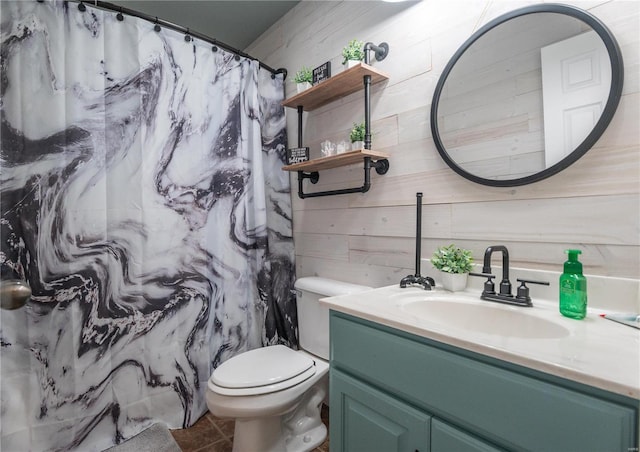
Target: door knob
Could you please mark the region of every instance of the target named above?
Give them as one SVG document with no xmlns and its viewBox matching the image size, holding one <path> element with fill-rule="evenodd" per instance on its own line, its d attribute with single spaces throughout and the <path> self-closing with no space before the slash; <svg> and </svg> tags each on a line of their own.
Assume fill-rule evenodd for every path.
<svg viewBox="0 0 640 452">
<path fill-rule="evenodd" d="M 0 281 L 0 309 L 11 310 L 20 308 L 26 304 L 30 297 L 32 292 L 26 281 L 15 279 Z"/>
</svg>

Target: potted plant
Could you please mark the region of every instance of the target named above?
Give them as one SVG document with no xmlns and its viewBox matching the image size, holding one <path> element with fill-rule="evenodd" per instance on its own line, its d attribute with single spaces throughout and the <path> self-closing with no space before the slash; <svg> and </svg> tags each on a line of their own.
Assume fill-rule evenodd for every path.
<svg viewBox="0 0 640 452">
<path fill-rule="evenodd" d="M 364 59 L 363 41 L 359 41 L 355 39 L 349 42 L 342 50 L 343 61 L 343 65 L 346 65 L 346 68 L 350 68 L 359 63 Z"/>
<path fill-rule="evenodd" d="M 452 245 L 438 247 L 431 258 L 432 265 L 441 272 L 441 276 L 442 284 L 444 289 L 452 292 L 464 290 L 466 288 L 468 273 L 472 270 L 473 259 L 471 251 Z"/>
<path fill-rule="evenodd" d="M 365 129 L 365 124 L 363 123 L 358 124 L 354 122 L 354 125 L 350 132 L 350 138 L 352 145 L 352 150 L 357 150 L 364 149 Z"/>
<path fill-rule="evenodd" d="M 297 85 L 297 92 L 299 93 L 311 87 L 311 85 L 313 78 L 311 69 L 305 66 L 304 66 L 294 75 L 294 80 Z"/>
</svg>

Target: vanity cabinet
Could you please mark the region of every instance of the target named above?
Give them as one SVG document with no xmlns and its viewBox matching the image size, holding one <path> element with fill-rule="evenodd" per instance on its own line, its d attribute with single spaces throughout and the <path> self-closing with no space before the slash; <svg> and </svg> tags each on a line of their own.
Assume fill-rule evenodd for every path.
<svg viewBox="0 0 640 452">
<path fill-rule="evenodd" d="M 331 310 L 331 371 L 330 420 L 332 452 L 383 451 L 487 451 L 510 450 L 570 451 L 621 451 L 638 450 L 638 401 L 633 399 L 546 374 L 337 312 Z"/>
</svg>

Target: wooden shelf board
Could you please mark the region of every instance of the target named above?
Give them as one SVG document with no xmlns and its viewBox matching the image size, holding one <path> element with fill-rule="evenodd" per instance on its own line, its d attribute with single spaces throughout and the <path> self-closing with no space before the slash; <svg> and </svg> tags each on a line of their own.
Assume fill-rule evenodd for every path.
<svg viewBox="0 0 640 452">
<path fill-rule="evenodd" d="M 283 101 L 282 105 L 286 107 L 296 108 L 301 105 L 305 111 L 310 111 L 316 109 L 347 95 L 354 93 L 363 89 L 363 77 L 366 75 L 371 75 L 371 83 L 375 84 L 388 79 L 388 75 L 364 63 L 361 63 L 353 67 L 345 70 L 325 80 L 310 88 Z"/>
<path fill-rule="evenodd" d="M 374 160 L 387 159 L 389 155 L 381 152 L 363 149 L 363 150 L 350 151 L 345 153 L 311 160 L 305 162 L 297 163 L 285 166 L 282 169 L 286 171 L 299 171 L 312 172 L 335 168 L 360 163 L 362 163 L 365 157 L 370 157 Z"/>
</svg>

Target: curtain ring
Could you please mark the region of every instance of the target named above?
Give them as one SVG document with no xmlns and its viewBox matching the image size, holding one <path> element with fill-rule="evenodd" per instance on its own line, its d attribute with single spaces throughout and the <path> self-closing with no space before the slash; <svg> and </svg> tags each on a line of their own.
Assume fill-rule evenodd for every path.
<svg viewBox="0 0 640 452">
<path fill-rule="evenodd" d="M 187 28 L 187 31 L 185 35 L 184 39 L 186 42 L 190 42 L 192 39 L 190 35 L 189 36 L 190 30 L 191 29 Z"/>
<path fill-rule="evenodd" d="M 122 13 L 122 8 L 121 6 L 120 11 L 116 16 L 117 20 L 119 21 L 123 21 L 124 19 L 124 17 Z"/>
<path fill-rule="evenodd" d="M 86 11 L 86 7 L 82 1 L 81 1 L 78 6 L 78 9 L 82 12 Z"/>
<path fill-rule="evenodd" d="M 161 30 L 161 28 L 159 24 L 158 23 L 158 19 L 156 15 L 154 29 L 156 32 L 160 32 Z"/>
</svg>

